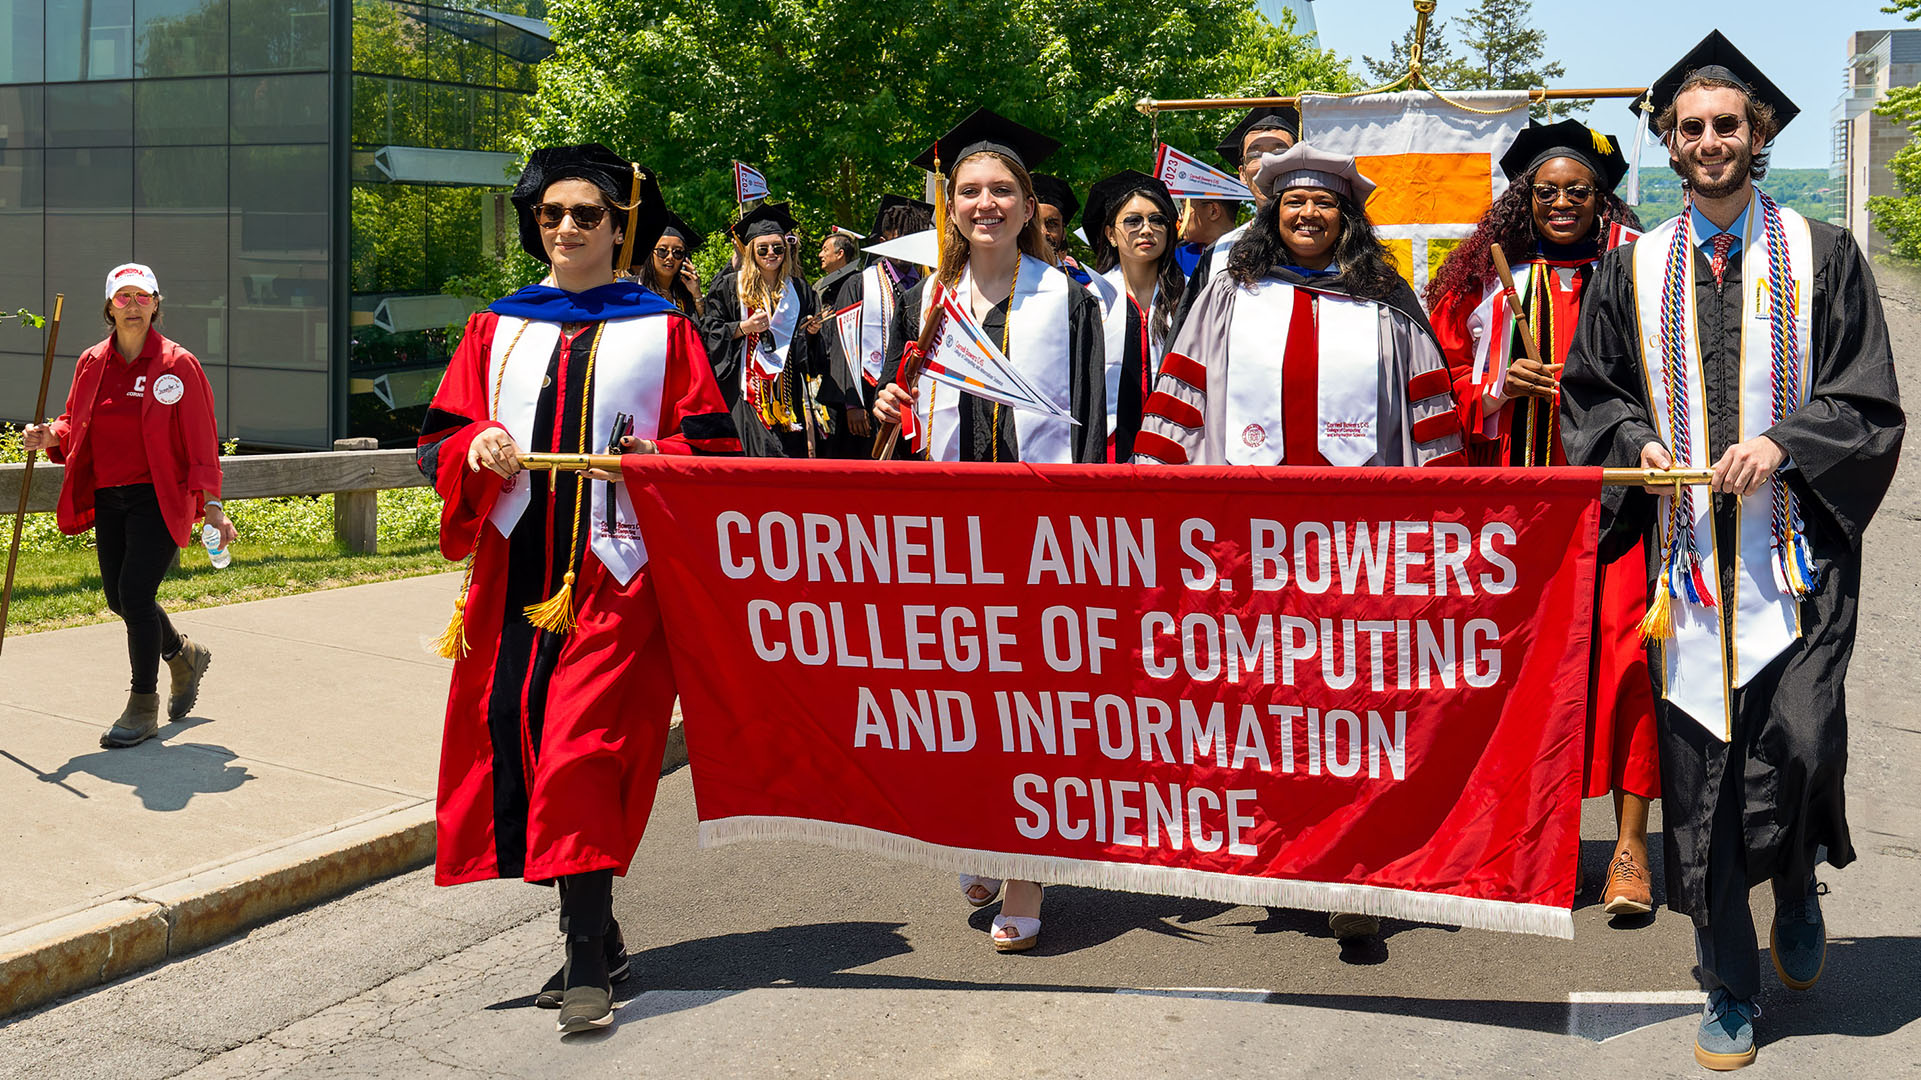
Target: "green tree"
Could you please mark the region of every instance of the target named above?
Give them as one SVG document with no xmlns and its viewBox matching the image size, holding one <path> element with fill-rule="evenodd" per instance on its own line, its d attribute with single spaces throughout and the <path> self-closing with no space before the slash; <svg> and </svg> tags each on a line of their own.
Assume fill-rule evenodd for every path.
<svg viewBox="0 0 1921 1080">
<path fill-rule="evenodd" d="M 1422 50 L 1423 77 L 1430 85 L 1445 88 L 1469 88 L 1474 69 L 1455 56 L 1447 38 L 1445 20 L 1431 18 Z M 1377 85 L 1395 83 L 1409 72 L 1412 57 L 1416 27 L 1410 26 L 1399 40 L 1392 45 L 1390 55 L 1381 61 L 1365 54 L 1362 59 L 1372 82 Z"/>
<path fill-rule="evenodd" d="M 1461 51 L 1457 54 L 1449 41 L 1444 20 L 1432 20 L 1423 50 L 1423 79 L 1429 86 L 1441 89 L 1494 89 L 1521 90 L 1547 87 L 1566 73 L 1563 64 L 1547 61 L 1547 33 L 1531 24 L 1532 0 L 1478 0 L 1474 7 L 1459 16 L 1456 23 Z M 1407 72 L 1415 33 L 1412 27 L 1393 46 L 1387 59 L 1362 58 L 1375 82 L 1384 83 L 1396 80 Z M 1538 120 L 1587 110 L 1592 101 L 1537 102 L 1531 111 Z"/>
<path fill-rule="evenodd" d="M 539 88 L 522 146 L 597 139 L 657 169 L 673 207 L 702 228 L 717 229 L 733 214 L 731 160 L 751 163 L 767 176 L 775 198 L 791 200 L 806 225 L 863 227 L 880 192 L 919 193 L 923 176 L 905 164 L 957 118 L 981 104 L 1056 136 L 1067 145 L 1045 168 L 1082 187 L 1115 168 L 1149 166 L 1155 135 L 1189 149 L 1212 144 L 1226 120 L 1222 113 L 1164 113 L 1157 124 L 1133 109 L 1139 97 L 1180 98 L 1352 87 L 1343 63 L 1291 31 L 1268 24 L 1246 0 L 939 0 L 890 8 L 883 20 L 862 0 L 560 0 L 548 11 L 559 51 L 538 69 Z"/>
<path fill-rule="evenodd" d="M 1876 114 L 1904 124 L 1912 135 L 1909 142 L 1891 156 L 1888 166 L 1902 194 L 1894 196 L 1872 196 L 1866 202 L 1874 226 L 1887 236 L 1895 255 L 1909 259 L 1921 259 L 1921 87 L 1897 87 L 1891 89 L 1886 97 L 1874 110 Z M 1902 15 L 1909 22 L 1921 19 L 1921 0 L 1898 0 L 1883 9 L 1886 13 Z"/>
</svg>

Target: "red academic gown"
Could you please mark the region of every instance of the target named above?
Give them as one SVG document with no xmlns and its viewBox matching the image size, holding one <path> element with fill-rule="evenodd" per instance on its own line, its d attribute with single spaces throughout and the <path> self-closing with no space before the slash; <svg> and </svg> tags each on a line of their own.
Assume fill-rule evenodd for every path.
<svg viewBox="0 0 1921 1080">
<path fill-rule="evenodd" d="M 1597 568 L 1597 593 L 1592 645 L 1584 797 L 1595 798 L 1617 790 L 1651 798 L 1659 795 L 1659 763 L 1652 684 L 1639 625 L 1647 609 L 1648 591 L 1642 547 L 1638 543 L 1628 553 Z M 1473 466 L 1521 467 L 1526 459 L 1526 397 L 1495 404 L 1488 403 L 1474 377 L 1475 357 L 1486 347 L 1470 325 L 1475 311 L 1491 297 L 1487 291 L 1477 296 L 1447 295 L 1439 306 L 1432 323 L 1449 364 Z M 1546 320 L 1530 317 L 1529 323 L 1543 358 L 1564 364 L 1573 340 L 1583 297 L 1597 263 L 1533 260 L 1523 300 L 1529 312 L 1546 311 Z M 1565 466 L 1557 403 L 1541 402 L 1534 417 L 1534 463 Z M 1504 299 L 1494 298 L 1496 319 L 1511 322 Z M 1512 354 L 1525 355 L 1519 338 L 1514 339 Z"/>
<path fill-rule="evenodd" d="M 522 611 L 557 591 L 573 548 L 576 483 L 600 484 L 574 473 L 525 472 L 517 480 L 534 485 L 528 506 L 507 537 L 487 520 L 505 485 L 496 473 L 469 470 L 464 459 L 474 437 L 493 426 L 489 367 L 499 315 L 485 311 L 472 316 L 423 426 L 419 463 L 444 499 L 441 550 L 451 560 L 474 554 L 464 613 L 468 653 L 456 660 L 446 714 L 438 791 L 437 884 L 516 876 L 535 881 L 605 869 L 625 874 L 650 814 L 676 693 L 652 578 L 644 565 L 624 585 L 595 555 L 583 532 L 574 591 L 577 627 L 565 636 L 535 629 Z M 696 328 L 685 316 L 675 313 L 646 316 L 669 320 L 657 427 L 634 435 L 655 439 L 662 454 L 739 453 L 739 444 Z M 541 363 L 547 368 L 526 450 L 580 453 L 586 360 L 601 323 L 587 323 L 543 356 L 513 354 L 512 364 Z M 590 432 L 587 446 L 604 452 L 611 432 Z"/>
</svg>

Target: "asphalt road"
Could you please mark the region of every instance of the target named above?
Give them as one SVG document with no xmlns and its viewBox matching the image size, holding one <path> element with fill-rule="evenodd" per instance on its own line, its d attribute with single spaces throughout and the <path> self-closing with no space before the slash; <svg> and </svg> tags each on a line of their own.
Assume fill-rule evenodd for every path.
<svg viewBox="0 0 1921 1080">
<path fill-rule="evenodd" d="M 686 771 L 668 778 L 634 871 L 615 892 L 637 972 L 611 1031 L 562 1041 L 528 999 L 560 959 L 551 893 L 511 882 L 436 891 L 425 873 L 404 876 L 263 928 L 242 939 L 0 1025 L 0 1077 L 527 1077 L 590 1073 L 644 1076 L 1493 1076 L 1703 1076 L 1689 1054 L 1698 1004 L 1687 921 L 1661 909 L 1650 919 L 1609 921 L 1594 902 L 1612 831 L 1604 805 L 1589 803 L 1575 939 L 1567 942 L 1388 921 L 1379 943 L 1341 947 L 1315 914 L 1069 888 L 1049 889 L 1041 948 L 1023 956 L 993 954 L 985 932 L 994 908 L 974 913 L 960 901 L 952 876 L 829 849 L 759 842 L 699 853 Z M 1851 676 L 1850 812 L 1861 860 L 1830 873 L 1828 973 L 1813 994 L 1793 995 L 1765 978 L 1758 1076 L 1921 1076 L 1921 936 L 1911 897 L 1921 863 L 1921 706 L 1914 659 L 1921 654 L 1921 480 L 1910 462 L 1869 536 L 1862 633 Z M 1921 349 L 1921 282 L 1883 280 L 1898 362 L 1912 387 Z M 1754 893 L 1758 923 L 1770 917 L 1767 889 Z"/>
</svg>

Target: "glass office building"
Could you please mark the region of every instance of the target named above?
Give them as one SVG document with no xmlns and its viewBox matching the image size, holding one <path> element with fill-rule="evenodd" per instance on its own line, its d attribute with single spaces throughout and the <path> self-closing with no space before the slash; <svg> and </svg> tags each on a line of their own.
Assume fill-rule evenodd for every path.
<svg viewBox="0 0 1921 1080">
<path fill-rule="evenodd" d="M 105 334 L 98 307 L 106 269 L 126 260 L 152 264 L 165 293 L 163 331 L 200 357 L 213 387 L 223 436 L 258 447 L 321 448 L 346 435 L 376 435 L 396 444 L 410 438 L 471 301 L 449 285 L 484 270 L 514 235 L 506 194 L 512 160 L 501 140 L 525 111 L 535 63 L 552 51 L 538 4 L 482 9 L 362 0 L 0 0 L 0 309 L 50 310 L 54 293 L 67 294 L 54 406 L 79 352 Z M 0 323 L 0 419 L 27 419 L 37 385 L 42 334 Z"/>
</svg>

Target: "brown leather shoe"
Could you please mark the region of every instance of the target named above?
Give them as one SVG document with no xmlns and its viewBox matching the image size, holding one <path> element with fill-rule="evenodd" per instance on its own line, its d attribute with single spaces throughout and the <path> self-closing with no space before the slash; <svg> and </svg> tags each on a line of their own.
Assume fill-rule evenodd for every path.
<svg viewBox="0 0 1921 1080">
<path fill-rule="evenodd" d="M 1604 893 L 1604 910 L 1608 915 L 1646 914 L 1652 911 L 1651 883 L 1647 871 L 1638 863 L 1630 852 L 1624 850 L 1618 853 L 1610 865 L 1607 884 Z"/>
</svg>

